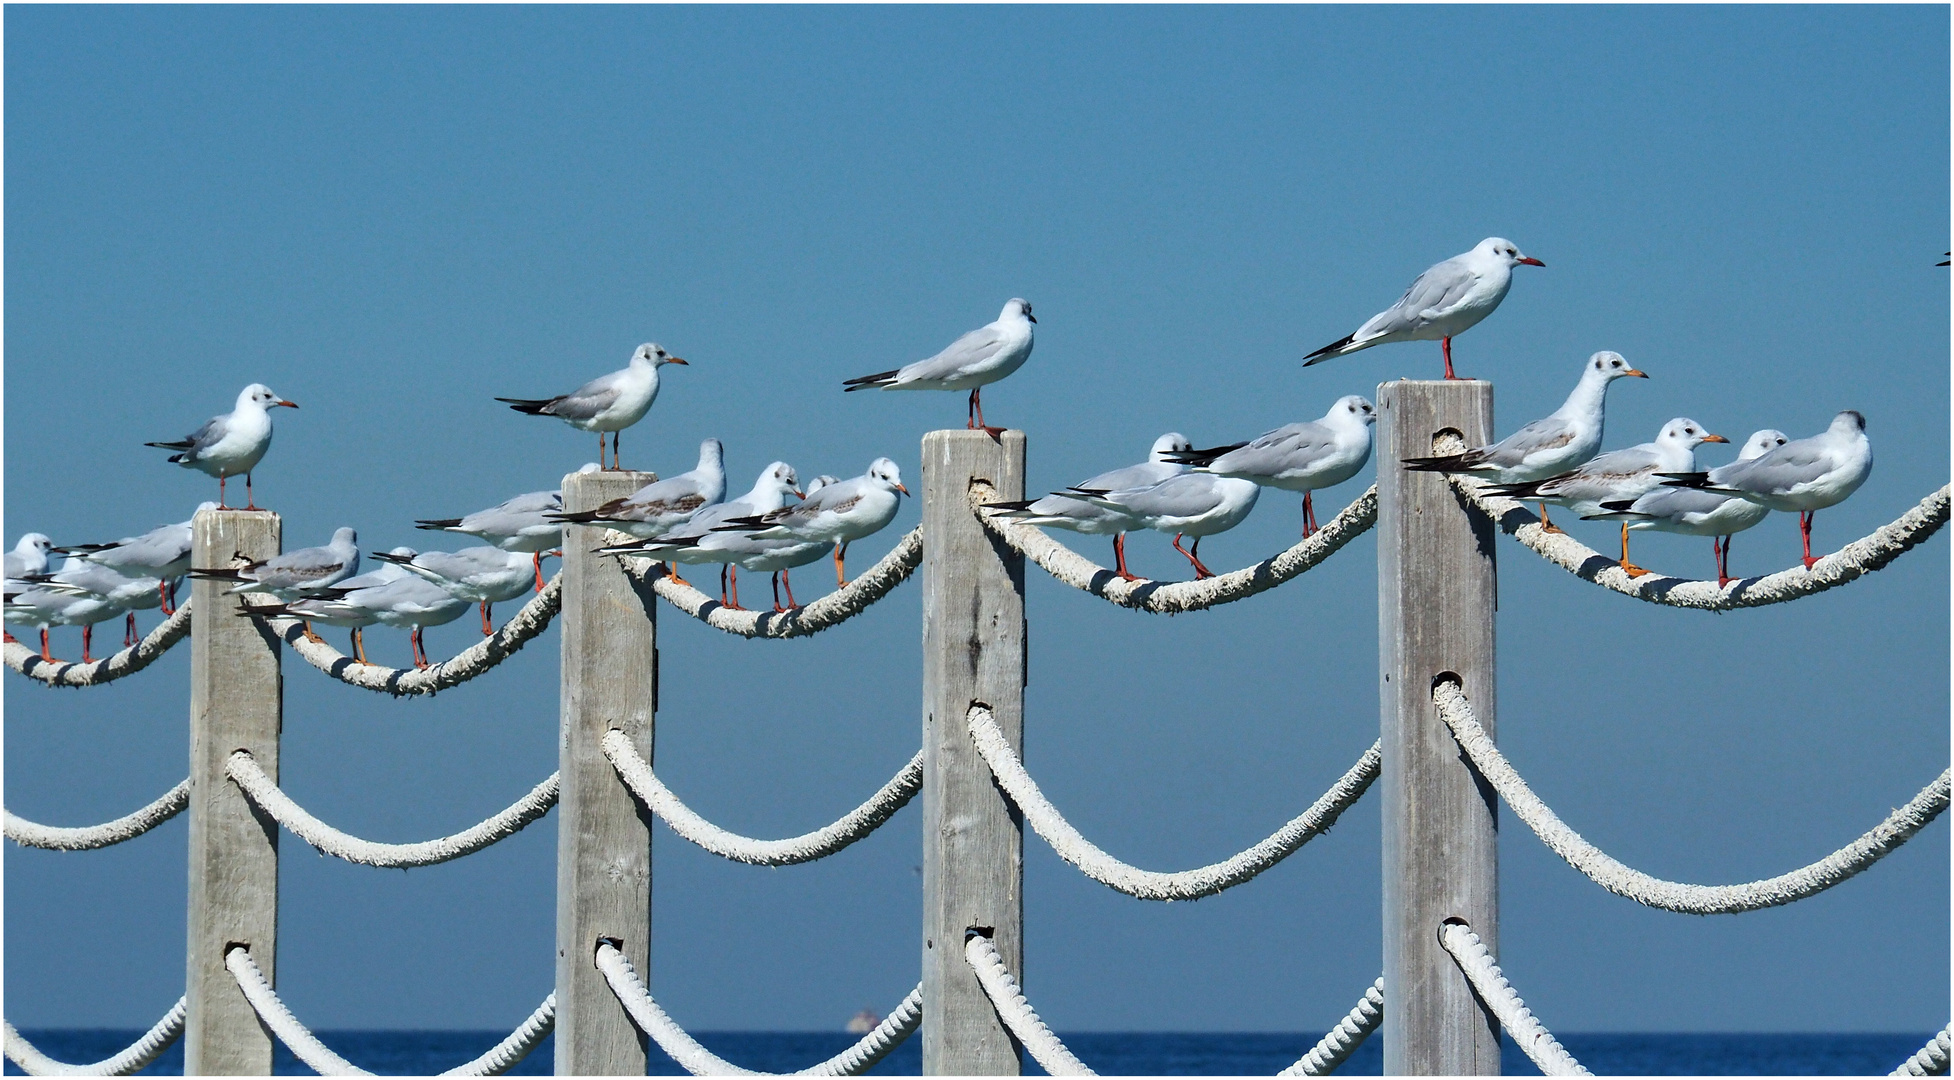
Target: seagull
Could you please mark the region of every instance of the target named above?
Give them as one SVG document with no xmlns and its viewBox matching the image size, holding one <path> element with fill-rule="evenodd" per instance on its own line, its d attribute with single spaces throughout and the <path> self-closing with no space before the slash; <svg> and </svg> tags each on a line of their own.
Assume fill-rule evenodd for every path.
<svg viewBox="0 0 1954 1080">
<path fill-rule="evenodd" d="M 726 481 L 723 466 L 723 444 L 717 438 L 708 438 L 701 443 L 697 466 L 691 471 L 645 485 L 628 497 L 612 500 L 593 510 L 551 513 L 546 516 L 553 522 L 576 524 L 600 524 L 642 539 L 649 539 L 665 534 L 689 521 L 701 508 L 720 502 L 725 494 Z"/>
<path fill-rule="evenodd" d="M 746 530 L 753 540 L 782 539 L 835 545 L 834 560 L 838 588 L 846 588 L 845 555 L 848 544 L 881 530 L 892 521 L 900 505 L 900 495 L 910 494 L 901 481 L 899 468 L 891 459 L 882 456 L 872 461 L 864 475 L 826 486 L 796 504 L 758 515 L 729 518 L 714 531 Z"/>
<path fill-rule="evenodd" d="M 1341 397 L 1319 421 L 1288 424 L 1247 442 L 1177 454 L 1173 459 L 1191 466 L 1196 473 L 1244 479 L 1265 486 L 1303 493 L 1303 538 L 1312 535 L 1318 528 L 1313 512 L 1312 490 L 1334 486 L 1351 478 L 1367 464 L 1372 450 L 1372 427 L 1376 418 L 1374 404 L 1360 395 Z"/>
<path fill-rule="evenodd" d="M 828 541 L 807 542 L 781 539 L 753 539 L 738 531 L 713 531 L 680 550 L 697 562 L 722 561 L 729 584 L 722 584 L 722 604 L 732 610 L 743 610 L 737 597 L 737 570 L 771 574 L 774 595 L 774 610 L 780 613 L 799 606 L 791 591 L 789 570 L 818 560 L 832 548 Z M 821 489 L 841 482 L 833 476 L 822 475 L 810 482 L 804 491 L 811 498 Z M 784 607 L 780 602 L 780 590 L 785 585 L 788 603 Z M 723 553 L 723 557 L 708 557 L 708 553 Z"/>
<path fill-rule="evenodd" d="M 358 573 L 360 559 L 356 531 L 349 527 L 338 528 L 327 546 L 306 548 L 234 568 L 191 568 L 192 579 L 210 579 L 236 582 L 230 594 L 266 593 L 285 603 L 316 594 Z M 307 626 L 307 635 L 313 640 L 320 640 Z"/>
<path fill-rule="evenodd" d="M 162 582 L 156 577 L 142 574 L 130 575 L 71 555 L 56 573 L 30 576 L 27 580 L 49 590 L 77 597 L 94 597 L 104 600 L 126 614 L 124 648 L 136 643 L 135 611 L 160 607 L 165 591 Z"/>
<path fill-rule="evenodd" d="M 392 561 L 384 561 L 376 570 L 344 580 L 324 591 L 322 596 L 277 605 L 249 607 L 238 614 L 245 616 L 288 616 L 348 628 L 354 657 L 362 665 L 369 664 L 363 653 L 363 628 L 377 622 L 377 617 L 367 609 L 333 604 L 335 599 L 357 591 L 376 587 L 410 576 L 403 567 Z M 385 553 L 398 559 L 410 560 L 418 553 L 412 547 L 398 546 Z"/>
<path fill-rule="evenodd" d="M 612 433 L 610 470 L 620 469 L 616 451 L 621 430 L 633 425 L 645 416 L 658 395 L 660 382 L 657 369 L 664 364 L 688 365 L 688 361 L 672 355 L 656 343 L 645 343 L 636 348 L 628 367 L 590 381 L 569 394 L 547 399 L 525 399 L 495 398 L 522 414 L 560 417 L 578 430 L 598 432 L 600 441 L 600 468 L 604 468 L 603 433 Z"/>
<path fill-rule="evenodd" d="M 47 587 L 34 587 L 7 597 L 4 604 L 4 620 L 12 624 L 38 627 L 41 635 L 41 659 L 51 662 L 55 659 L 49 649 L 48 630 L 51 625 L 80 625 L 83 629 L 83 663 L 92 662 L 91 647 L 92 625 L 120 615 L 121 609 L 109 601 L 91 594 L 79 595 Z"/>
<path fill-rule="evenodd" d="M 1769 509 L 1735 496 L 1689 488 L 1660 486 L 1635 499 L 1602 503 L 1605 512 L 1583 520 L 1616 520 L 1626 522 L 1630 531 L 1650 529 L 1684 535 L 1712 537 L 1720 589 L 1733 580 L 1727 573 L 1730 539 L 1735 533 L 1755 526 L 1768 515 Z M 1753 433 L 1740 450 L 1737 461 L 1751 460 L 1789 442 L 1787 435 L 1771 428 Z"/>
<path fill-rule="evenodd" d="M 143 445 L 178 451 L 166 460 L 184 467 L 196 469 L 221 480 L 217 509 L 229 509 L 224 504 L 225 483 L 228 476 L 242 474 L 246 477 L 248 511 L 257 509 L 252 496 L 251 473 L 268 449 L 274 433 L 268 409 L 275 407 L 298 408 L 296 403 L 283 399 L 263 384 L 253 383 L 240 392 L 233 411 L 210 420 L 184 439 L 172 442 L 150 442 Z"/>
<path fill-rule="evenodd" d="M 785 505 L 788 495 L 801 496 L 796 471 L 785 462 L 775 461 L 762 471 L 753 488 L 739 499 L 707 506 L 693 516 L 679 534 L 595 549 L 598 554 L 640 556 L 663 560 L 668 578 L 681 584 L 688 584 L 677 574 L 674 564 L 720 563 L 723 567 L 733 562 L 738 554 L 727 545 L 701 546 L 700 542 L 719 526 L 734 518 L 768 513 Z M 722 568 L 722 602 L 726 596 L 725 586 L 726 572 Z"/>
<path fill-rule="evenodd" d="M 46 572 L 49 552 L 54 550 L 51 540 L 45 534 L 29 533 L 22 535 L 12 550 L 5 553 L 4 566 L 5 578 L 9 580 L 25 579 L 29 576 Z"/>
<path fill-rule="evenodd" d="M 1128 581 L 1142 580 L 1127 570 L 1124 559 L 1124 534 L 1140 526 L 1137 520 L 1122 511 L 1070 496 L 1055 494 L 1032 500 L 1009 501 L 986 504 L 985 508 L 995 512 L 994 516 L 1033 525 L 1057 527 L 1088 535 L 1113 534 L 1117 576 Z M 1079 489 L 1112 491 L 1148 486 L 1187 471 L 1187 467 L 1172 460 L 1173 453 L 1193 450 L 1192 443 L 1179 432 L 1168 432 L 1155 439 L 1146 462 L 1100 474 L 1075 485 Z"/>
<path fill-rule="evenodd" d="M 1308 355 L 1305 366 L 1388 342 L 1440 339 L 1445 362 L 1445 379 L 1457 379 L 1452 367 L 1450 339 L 1480 322 L 1501 304 L 1509 289 L 1511 269 L 1518 265 L 1545 266 L 1540 260 L 1524 255 L 1508 240 L 1491 236 L 1469 251 L 1432 266 L 1418 276 L 1395 305 L 1373 316 L 1355 332 Z"/>
<path fill-rule="evenodd" d="M 1109 491 L 1080 488 L 1068 489 L 1068 493 L 1123 512 L 1147 528 L 1174 535 L 1172 546 L 1190 560 L 1198 579 L 1216 576 L 1197 559 L 1200 538 L 1229 530 L 1246 518 L 1259 497 L 1260 487 L 1251 481 L 1187 472 L 1146 487 Z M 1182 535 L 1196 537 L 1191 551 L 1179 546 Z"/>
<path fill-rule="evenodd" d="M 492 634 L 491 607 L 493 603 L 515 599 L 530 588 L 530 568 L 522 553 L 506 552 L 496 547 L 481 546 L 463 549 L 454 553 L 430 552 L 397 556 L 390 553 L 376 554 L 374 558 L 383 562 L 396 564 L 410 573 L 442 588 L 458 598 L 480 604 L 484 637 Z"/>
<path fill-rule="evenodd" d="M 363 619 L 398 628 L 409 628 L 414 665 L 418 670 L 429 667 L 422 642 L 423 629 L 455 621 L 471 604 L 440 587 L 410 574 L 404 574 L 390 581 L 354 590 L 333 598 L 316 598 L 286 605 L 283 611 L 273 610 L 272 614 L 290 614 L 308 618 L 315 614 L 322 618 Z"/>
<path fill-rule="evenodd" d="M 1006 303 L 996 321 L 967 333 L 935 356 L 892 370 L 844 381 L 845 392 L 874 388 L 889 390 L 969 390 L 967 429 L 983 430 L 996 440 L 1004 429 L 985 425 L 980 402 L 981 387 L 1009 376 L 1027 360 L 1033 348 L 1033 317 L 1030 302 L 1016 297 Z"/>
<path fill-rule="evenodd" d="M 128 576 L 157 578 L 161 594 L 159 601 L 165 615 L 174 614 L 173 594 L 176 580 L 189 571 L 193 545 L 193 519 L 159 527 L 139 536 L 127 537 L 111 543 L 74 545 L 53 549 L 59 553 L 85 559 Z M 198 506 L 197 513 L 217 509 L 217 503 L 206 501 Z"/>
<path fill-rule="evenodd" d="M 536 591 L 541 592 L 545 585 L 541 572 L 542 553 L 562 546 L 562 527 L 548 516 L 562 510 L 561 492 L 553 490 L 517 495 L 496 506 L 459 518 L 418 520 L 415 527 L 425 530 L 443 531 L 475 537 L 503 550 L 532 554 Z"/>
<path fill-rule="evenodd" d="M 1728 443 L 1724 436 L 1708 433 L 1692 419 L 1677 417 L 1665 424 L 1655 441 L 1613 451 L 1590 460 L 1577 469 L 1545 480 L 1491 486 L 1490 493 L 1522 500 L 1537 500 L 1572 509 L 1582 517 L 1603 514 L 1604 503 L 1636 499 L 1660 485 L 1665 474 L 1694 472 L 1694 447 L 1707 442 Z M 1633 578 L 1649 572 L 1631 563 L 1628 558 L 1629 528 L 1625 520 L 1621 527 L 1621 568 Z"/>
<path fill-rule="evenodd" d="M 1696 473 L 1693 466 L 1668 480 L 1670 484 L 1737 496 L 1770 509 L 1799 513 L 1804 565 L 1809 571 L 1818 560 L 1810 552 L 1810 528 L 1815 512 L 1842 502 L 1861 486 L 1872 469 L 1873 457 L 1863 415 L 1851 409 L 1837 413 L 1826 431 L 1810 438 L 1789 442 L 1754 459 L 1732 463 L 1704 473 Z"/>
<path fill-rule="evenodd" d="M 1560 475 L 1582 465 L 1597 454 L 1603 438 L 1605 394 L 1610 383 L 1622 377 L 1649 378 L 1643 371 L 1630 367 L 1621 354 L 1602 350 L 1588 358 L 1576 386 L 1562 406 L 1548 417 L 1531 422 L 1497 443 L 1453 455 L 1404 459 L 1409 470 L 1472 474 L 1503 484 L 1525 483 Z M 1540 505 L 1542 525 L 1551 531 L 1560 532 L 1548 519 L 1544 502 Z"/>
</svg>

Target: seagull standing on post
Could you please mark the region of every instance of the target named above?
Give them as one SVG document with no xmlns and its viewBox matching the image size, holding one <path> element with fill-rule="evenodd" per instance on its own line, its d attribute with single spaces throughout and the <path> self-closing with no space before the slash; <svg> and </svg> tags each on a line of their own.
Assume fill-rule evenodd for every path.
<svg viewBox="0 0 1954 1080">
<path fill-rule="evenodd" d="M 966 429 L 983 430 L 996 440 L 1004 429 L 985 425 L 980 400 L 981 387 L 1009 376 L 1027 360 L 1034 345 L 1033 318 L 1029 301 L 1015 297 L 1005 304 L 997 321 L 967 333 L 935 356 L 892 370 L 844 381 L 845 392 L 873 388 L 888 390 L 970 390 Z"/>
<path fill-rule="evenodd" d="M 495 399 L 526 415 L 554 416 L 581 430 L 600 434 L 600 467 L 614 471 L 622 468 L 616 457 L 620 432 L 643 418 L 656 399 L 661 385 L 657 369 L 666 364 L 688 365 L 688 361 L 670 354 L 656 343 L 645 343 L 636 348 L 628 367 L 590 381 L 569 394 L 547 399 Z M 612 434 L 610 466 L 604 466 L 604 433 Z"/>
<path fill-rule="evenodd" d="M 1509 290 L 1514 265 L 1545 266 L 1540 260 L 1524 255 L 1508 240 L 1491 236 L 1470 251 L 1436 264 L 1418 276 L 1396 304 L 1370 318 L 1355 332 L 1308 355 L 1305 366 L 1389 342 L 1440 339 L 1445 363 L 1445 379 L 1458 379 L 1453 370 L 1450 339 L 1477 324 L 1499 306 Z"/>
<path fill-rule="evenodd" d="M 297 403 L 281 398 L 264 385 L 253 383 L 240 393 L 232 412 L 211 419 L 189 436 L 175 442 L 150 442 L 143 445 L 179 451 L 166 459 L 187 468 L 197 469 L 220 479 L 220 496 L 217 509 L 228 509 L 224 502 L 225 483 L 228 476 L 242 474 L 246 477 L 247 510 L 257 510 L 252 494 L 251 473 L 268 449 L 274 431 L 268 408 L 283 406 L 297 409 Z"/>
</svg>

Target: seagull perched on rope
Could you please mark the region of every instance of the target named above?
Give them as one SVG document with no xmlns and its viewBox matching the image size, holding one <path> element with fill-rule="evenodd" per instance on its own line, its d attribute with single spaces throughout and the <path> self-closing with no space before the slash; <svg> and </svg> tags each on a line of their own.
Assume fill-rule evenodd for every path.
<svg viewBox="0 0 1954 1080">
<path fill-rule="evenodd" d="M 759 476 L 753 488 L 739 499 L 714 504 L 701 509 L 674 535 L 595 549 L 598 554 L 638 556 L 662 560 L 669 579 L 679 584 L 689 584 L 676 573 L 675 564 L 717 563 L 722 565 L 722 604 L 734 608 L 727 591 L 727 568 L 741 553 L 726 545 L 704 545 L 700 542 L 717 527 L 733 518 L 765 514 L 786 505 L 788 496 L 801 497 L 796 471 L 785 462 L 772 462 Z"/>
<path fill-rule="evenodd" d="M 1031 525 L 1057 527 L 1087 535 L 1113 534 L 1117 576 L 1128 581 L 1143 580 L 1126 569 L 1123 536 L 1130 530 L 1144 527 L 1136 518 L 1118 509 L 1075 496 L 1054 494 L 1031 500 L 1003 501 L 984 505 L 997 517 Z M 1096 475 L 1073 486 L 1081 490 L 1111 491 L 1146 487 L 1187 471 L 1187 467 L 1172 460 L 1175 453 L 1193 450 L 1191 442 L 1179 432 L 1167 432 L 1155 440 L 1145 462 Z"/>
<path fill-rule="evenodd" d="M 1028 301 L 1016 297 L 1006 302 L 997 321 L 963 335 L 938 354 L 900 368 L 844 381 L 845 392 L 874 388 L 889 390 L 969 390 L 967 429 L 982 430 L 996 440 L 1004 429 L 985 425 L 980 400 L 981 387 L 1008 377 L 1030 357 L 1034 342 L 1032 307 Z"/>
<path fill-rule="evenodd" d="M 378 621 L 377 616 L 364 608 L 335 604 L 334 601 L 355 592 L 387 584 L 408 576 L 408 572 L 394 560 L 383 560 L 380 566 L 369 572 L 346 579 L 323 591 L 321 596 L 302 599 L 284 604 L 247 606 L 238 612 L 240 617 L 266 616 L 270 617 L 287 616 L 349 629 L 352 654 L 359 664 L 370 665 L 363 652 L 363 629 Z M 411 547 L 397 546 L 385 554 L 400 559 L 412 559 L 418 552 Z"/>
<path fill-rule="evenodd" d="M 1660 486 L 1633 500 L 1603 502 L 1604 513 L 1589 516 L 1583 520 L 1615 520 L 1625 522 L 1630 531 L 1653 530 L 1693 536 L 1712 537 L 1719 589 L 1733 580 L 1728 573 L 1729 544 L 1734 534 L 1757 525 L 1769 514 L 1769 509 L 1733 495 L 1682 487 Z M 1790 441 L 1785 434 L 1771 428 L 1754 433 L 1740 450 L 1737 461 L 1752 460 Z"/>
<path fill-rule="evenodd" d="M 802 501 L 766 513 L 727 519 L 713 531 L 744 531 L 755 540 L 778 539 L 835 544 L 834 561 L 838 589 L 847 587 L 844 567 L 847 544 L 879 531 L 892 521 L 900 505 L 900 496 L 910 494 L 901 481 L 898 465 L 884 456 L 874 460 L 863 475 L 825 486 Z"/>
<path fill-rule="evenodd" d="M 1471 250 L 1432 266 L 1417 277 L 1397 303 L 1370 318 L 1357 331 L 1307 355 L 1305 367 L 1391 341 L 1441 340 L 1446 379 L 1457 379 L 1452 366 L 1451 339 L 1480 322 L 1499 306 L 1510 288 L 1512 267 L 1519 265 L 1545 266 L 1540 260 L 1524 255 L 1508 240 L 1490 236 Z"/>
<path fill-rule="evenodd" d="M 688 365 L 688 361 L 672 355 L 655 342 L 638 345 L 627 367 L 590 381 L 571 393 L 546 399 L 495 399 L 526 415 L 555 416 L 580 430 L 599 433 L 600 469 L 621 470 L 617 452 L 621 430 L 635 424 L 644 417 L 658 396 L 660 381 L 657 369 L 666 364 Z M 612 434 L 610 466 L 604 466 L 604 433 Z"/>
<path fill-rule="evenodd" d="M 723 445 L 719 439 L 709 438 L 701 443 L 697 466 L 691 471 L 647 484 L 629 496 L 611 500 L 592 510 L 569 512 L 558 511 L 545 514 L 553 522 L 582 525 L 599 524 L 641 539 L 650 539 L 670 532 L 686 523 L 702 508 L 720 502 L 725 494 L 726 480 L 723 465 Z"/>
<path fill-rule="evenodd" d="M 217 509 L 228 509 L 224 502 L 226 481 L 229 476 L 243 474 L 246 480 L 248 510 L 256 510 L 252 492 L 252 472 L 268 450 L 274 432 L 268 409 L 276 407 L 298 408 L 296 403 L 282 398 L 262 384 L 253 383 L 239 393 L 233 412 L 213 418 L 184 439 L 171 442 L 150 442 L 143 445 L 178 451 L 166 460 L 186 468 L 197 469 L 220 480 L 220 494 Z"/>
<path fill-rule="evenodd" d="M 1844 501 L 1863 484 L 1874 465 L 1864 416 L 1854 410 L 1838 412 L 1826 431 L 1812 437 L 1786 443 L 1754 459 L 1742 460 L 1700 474 L 1693 469 L 1672 471 L 1668 484 L 1737 496 L 1767 508 L 1798 513 L 1805 568 L 1809 571 L 1819 560 L 1810 554 L 1811 523 L 1816 512 Z"/>
<path fill-rule="evenodd" d="M 1192 466 L 1195 473 L 1243 479 L 1259 485 L 1302 492 L 1303 538 L 1318 530 L 1312 504 L 1312 490 L 1340 485 L 1361 470 L 1370 458 L 1376 413 L 1372 402 L 1358 394 L 1341 397 L 1319 421 L 1288 424 L 1247 442 L 1175 454 L 1171 459 Z"/>
<path fill-rule="evenodd" d="M 460 518 L 418 520 L 417 529 L 449 532 L 474 537 L 503 550 L 531 554 L 536 592 L 540 593 L 545 585 L 541 570 L 542 555 L 562 545 L 562 526 L 550 519 L 549 514 L 562 511 L 561 492 L 553 490 L 527 493 L 515 496 L 498 505 Z"/>
<path fill-rule="evenodd" d="M 139 536 L 127 537 L 111 543 L 73 545 L 52 549 L 58 553 L 81 558 L 131 577 L 150 577 L 158 579 L 159 601 L 164 615 L 173 614 L 175 583 L 189 570 L 193 544 L 193 519 L 159 527 Z M 196 509 L 199 513 L 217 508 L 216 502 L 204 502 Z"/>
<path fill-rule="evenodd" d="M 230 594 L 264 593 L 285 602 L 321 595 L 323 591 L 358 573 L 360 558 L 356 531 L 348 526 L 337 529 L 328 545 L 301 549 L 264 560 L 250 561 L 241 566 L 225 568 L 190 568 L 191 578 L 235 582 Z M 306 632 L 309 639 L 319 641 L 318 637 L 307 625 Z"/>
<path fill-rule="evenodd" d="M 494 603 L 515 599 L 529 589 L 530 567 L 526 565 L 530 560 L 521 553 L 504 551 L 496 547 L 480 546 L 453 552 L 431 552 L 411 553 L 404 557 L 386 553 L 374 554 L 374 558 L 385 563 L 393 563 L 410 573 L 444 589 L 457 598 L 480 604 L 483 636 L 492 635 L 491 608 Z"/>
<path fill-rule="evenodd" d="M 1192 563 L 1197 580 L 1217 576 L 1197 558 L 1200 539 L 1232 529 L 1249 515 L 1259 497 L 1260 487 L 1250 481 L 1186 472 L 1146 487 L 1110 491 L 1074 487 L 1063 492 L 1125 513 L 1149 529 L 1172 535 L 1172 546 Z M 1180 547 L 1182 536 L 1195 537 L 1191 550 Z"/>
</svg>

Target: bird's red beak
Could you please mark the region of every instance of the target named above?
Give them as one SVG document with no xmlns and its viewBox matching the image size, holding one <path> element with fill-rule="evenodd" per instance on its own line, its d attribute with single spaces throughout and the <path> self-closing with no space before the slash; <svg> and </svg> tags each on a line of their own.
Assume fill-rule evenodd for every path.
<svg viewBox="0 0 1954 1080">
<path fill-rule="evenodd" d="M 1727 438 L 1716 434 L 1711 434 L 1704 437 L 1704 442 L 1723 443 L 1727 443 L 1730 441 Z"/>
<path fill-rule="evenodd" d="M 290 407 L 295 409 L 299 407 L 298 404 L 292 401 L 282 399 L 276 402 L 276 405 L 281 406 Z"/>
<path fill-rule="evenodd" d="M 665 363 L 677 364 L 685 366 L 689 366 L 689 362 L 683 358 L 675 357 L 668 357 Z"/>
<path fill-rule="evenodd" d="M 801 489 L 795 488 L 797 489 L 792 489 L 792 493 L 798 498 L 804 499 L 806 497 L 804 493 Z"/>
<path fill-rule="evenodd" d="M 1517 261 L 1521 264 L 1539 267 L 1544 267 L 1545 263 L 1533 257 L 1522 257 Z"/>
<path fill-rule="evenodd" d="M 1624 374 L 1627 376 L 1640 377 L 1646 379 L 1650 377 L 1644 372 L 1638 369 L 1630 369 Z"/>
<path fill-rule="evenodd" d="M 896 484 L 896 488 L 905 495 L 909 495 L 911 494 L 905 486 L 900 483 Z"/>
</svg>

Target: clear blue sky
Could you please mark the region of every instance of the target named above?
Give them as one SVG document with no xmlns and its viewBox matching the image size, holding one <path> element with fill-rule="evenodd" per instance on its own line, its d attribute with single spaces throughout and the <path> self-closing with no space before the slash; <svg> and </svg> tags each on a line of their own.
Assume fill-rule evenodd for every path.
<svg viewBox="0 0 1954 1080">
<path fill-rule="evenodd" d="M 737 483 L 773 459 L 846 476 L 886 453 L 913 475 L 922 432 L 963 422 L 957 396 L 840 394 L 840 380 L 926 355 L 1022 294 L 1042 320 L 1031 363 L 985 397 L 990 419 L 1028 430 L 1033 484 L 1050 488 L 1135 459 L 1165 429 L 1211 445 L 1321 413 L 1337 396 L 1440 370 L 1436 344 L 1391 346 L 1303 370 L 1299 360 L 1392 300 L 1418 270 L 1497 233 L 1544 260 L 1456 350 L 1461 371 L 1496 381 L 1501 430 L 1554 408 L 1590 351 L 1615 348 L 1654 376 L 1612 392 L 1609 445 L 1640 442 L 1677 414 L 1738 439 L 1766 425 L 1809 435 L 1847 406 L 1866 413 L 1879 464 L 1862 491 L 1816 524 L 1826 550 L 1894 518 L 1948 478 L 1949 181 L 1948 9 L 1922 8 L 226 8 L 10 7 L 6 12 L 5 533 L 98 541 L 183 518 L 214 486 L 139 444 L 183 434 L 256 380 L 297 401 L 256 479 L 295 548 L 353 524 L 369 549 L 428 540 L 410 524 L 554 483 L 591 456 L 588 437 L 491 401 L 563 391 L 656 339 L 691 360 L 622 445 L 626 464 L 682 470 L 705 435 L 723 438 Z M 1772 875 L 1832 851 L 1911 796 L 1948 762 L 1948 547 L 1942 537 L 1875 577 L 1794 606 L 1717 616 L 1649 607 L 1583 584 L 1502 542 L 1500 742 L 1551 805 L 1605 849 L 1657 875 L 1712 883 Z M 1374 556 L 1367 538 L 1300 582 L 1226 610 L 1165 620 L 1117 610 L 1030 573 L 1029 762 L 1087 835 L 1141 866 L 1182 869 L 1240 850 L 1304 807 L 1376 737 Z M 1504 815 L 1502 960 L 1556 1030 L 1920 1030 L 1947 1022 L 1949 833 L 1943 822 L 1857 881 L 1791 908 L 1710 920 L 1642 910 L 1580 878 Z M 1027 838 L 1028 989 L 1056 1029 L 1322 1030 L 1379 972 L 1378 804 L 1366 801 L 1331 834 L 1250 886 L 1196 904 L 1143 905 L 1087 881 Z M 664 615 L 660 774 L 712 819 L 759 836 L 798 833 L 850 808 L 907 760 L 918 741 L 918 593 L 912 587 L 816 641 L 755 644 Z M 409 873 L 352 868 L 283 839 L 280 991 L 315 1027 L 512 1027 L 549 989 L 554 818 L 479 857 Z M 888 1010 L 915 981 L 919 953 L 916 812 L 830 862 L 774 872 L 730 865 L 657 834 L 653 988 L 682 1024 L 703 1028 L 832 1028 L 862 1006 Z M 288 660 L 283 782 L 312 811 L 358 834 L 403 841 L 447 833 L 505 805 L 555 767 L 555 632 L 486 678 L 430 701 L 398 702 L 346 688 Z M 182 991 L 185 822 L 104 854 L 4 853 L 6 1015 L 19 1025 L 147 1025 Z M 128 812 L 185 774 L 188 649 L 135 679 L 89 692 L 47 692 L 6 675 L 5 804 L 33 820 L 82 824 Z M 1202 553 L 1216 568 L 1246 565 L 1294 540 L 1296 504 L 1279 493 Z M 1796 524 L 1781 514 L 1736 540 L 1735 567 L 1753 574 L 1793 562 Z M 1707 540 L 1638 541 L 1643 565 L 1699 576 L 1712 568 Z M 1181 574 L 1162 537 L 1132 541 L 1142 572 Z M 437 656 L 474 639 L 467 619 L 428 635 Z M 914 506 L 857 557 L 873 558 L 916 520 Z M 375 630 L 369 647 L 397 664 L 406 641 Z M 1370 473 L 1324 497 L 1326 513 L 1360 492 Z"/>
</svg>

